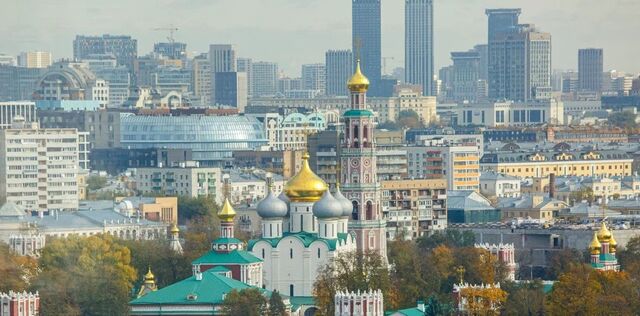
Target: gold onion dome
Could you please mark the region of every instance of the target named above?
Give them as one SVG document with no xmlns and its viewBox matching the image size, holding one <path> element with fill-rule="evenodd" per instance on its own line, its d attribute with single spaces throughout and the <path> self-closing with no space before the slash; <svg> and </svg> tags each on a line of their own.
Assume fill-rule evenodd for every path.
<svg viewBox="0 0 640 316">
<path fill-rule="evenodd" d="M 614 237 L 613 234 L 611 234 L 611 238 L 609 242 L 609 252 L 614 253 L 616 252 L 617 244 L 617 242 Z"/>
<path fill-rule="evenodd" d="M 285 193 L 290 200 L 294 202 L 315 202 L 321 199 L 322 195 L 328 188 L 327 184 L 318 176 L 313 172 L 309 166 L 308 160 L 309 158 L 309 154 L 305 153 L 302 158 L 302 166 L 299 172 L 286 183 L 284 190 Z"/>
<path fill-rule="evenodd" d="M 226 197 L 222 208 L 217 214 L 218 218 L 223 221 L 228 222 L 232 222 L 236 214 L 235 210 L 234 210 L 229 201 Z"/>
<path fill-rule="evenodd" d="M 600 242 L 607 243 L 608 243 L 612 236 L 611 233 L 606 226 L 605 222 L 603 221 L 599 230 L 597 234 L 597 236 Z"/>
<path fill-rule="evenodd" d="M 144 277 L 145 281 L 154 281 L 155 277 L 153 273 L 151 271 L 150 267 L 149 267 L 147 272 Z"/>
<path fill-rule="evenodd" d="M 173 234 L 178 234 L 180 230 L 179 229 L 175 223 L 174 223 L 171 228 L 170 232 Z"/>
<path fill-rule="evenodd" d="M 589 246 L 589 247 L 591 254 L 600 254 L 601 247 L 602 247 L 600 242 L 598 241 L 598 237 L 596 232 L 594 232 L 593 238 Z"/>
<path fill-rule="evenodd" d="M 359 58 L 357 61 L 356 68 L 355 72 L 349 80 L 347 84 L 349 90 L 353 92 L 358 92 L 362 93 L 367 91 L 370 84 L 368 79 L 361 71 Z"/>
</svg>

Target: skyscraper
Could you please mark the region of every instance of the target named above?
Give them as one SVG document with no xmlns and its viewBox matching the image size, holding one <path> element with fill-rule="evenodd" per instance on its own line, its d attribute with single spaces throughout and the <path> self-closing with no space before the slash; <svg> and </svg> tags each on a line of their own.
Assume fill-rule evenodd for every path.
<svg viewBox="0 0 640 316">
<path fill-rule="evenodd" d="M 326 91 L 326 69 L 324 64 L 320 63 L 314 64 L 308 64 L 302 65 L 301 71 L 301 75 L 303 87 L 304 90 L 318 90 L 320 95 L 324 95 Z"/>
<path fill-rule="evenodd" d="M 221 72 L 236 72 L 236 55 L 235 46 L 228 44 L 212 44 L 209 48 L 209 63 L 211 74 L 211 100 L 213 104 L 218 103 L 216 99 L 215 84 L 216 73 Z"/>
<path fill-rule="evenodd" d="M 352 0 L 352 47 L 355 59 L 360 59 L 362 69 L 369 77 L 371 84 L 369 94 L 373 96 L 380 96 L 379 86 L 381 77 L 381 0 Z"/>
<path fill-rule="evenodd" d="M 242 72 L 217 72 L 215 75 L 215 82 L 216 104 L 227 105 L 237 108 L 240 113 L 244 112 L 247 102 L 247 88 L 246 73 Z"/>
<path fill-rule="evenodd" d="M 349 50 L 331 50 L 326 52 L 325 56 L 326 74 L 326 95 L 331 96 L 346 96 L 348 92 L 345 86 L 345 84 L 351 75 L 353 67 L 353 53 Z"/>
<path fill-rule="evenodd" d="M 467 101 L 476 101 L 477 94 L 477 89 L 480 71 L 480 54 L 476 51 L 472 50 L 465 52 L 451 52 L 451 58 L 453 62 L 452 86 L 453 90 L 453 99 L 458 102 Z"/>
<path fill-rule="evenodd" d="M 603 68 L 603 49 L 593 48 L 588 48 L 586 49 L 579 49 L 578 54 L 578 65 L 579 89 L 585 91 L 598 92 L 602 92 Z"/>
<path fill-rule="evenodd" d="M 257 97 L 272 96 L 276 94 L 277 90 L 278 68 L 277 63 L 267 62 L 253 62 L 252 65 L 252 91 L 253 93 L 252 97 Z"/>
<path fill-rule="evenodd" d="M 534 25 L 528 24 L 520 24 L 513 27 L 511 31 L 497 34 L 491 40 L 489 44 L 489 98 L 494 100 L 503 99 L 518 101 L 527 101 L 535 99 L 546 99 L 550 97 L 551 91 L 551 34 L 537 31 Z"/>
<path fill-rule="evenodd" d="M 434 91 L 433 83 L 434 79 L 433 50 L 433 0 L 405 0 L 405 82 L 412 84 L 417 84 L 422 85 L 423 95 L 433 95 Z"/>
<path fill-rule="evenodd" d="M 514 9 L 487 9 L 485 12 L 488 17 L 488 42 L 490 43 L 498 34 L 510 31 L 514 27 L 519 24 L 518 20 L 521 13 L 521 8 L 516 8 Z"/>
<path fill-rule="evenodd" d="M 252 59 L 250 58 L 238 58 L 237 61 L 237 71 L 246 73 L 247 91 L 249 97 L 251 97 L 253 93 L 252 86 Z"/>
<path fill-rule="evenodd" d="M 116 59 L 118 64 L 127 66 L 131 71 L 133 68 L 133 62 L 137 56 L 137 40 L 130 37 L 132 36 L 118 35 L 114 36 L 112 35 L 107 34 L 100 36 L 89 36 L 77 35 L 73 43 L 74 55 L 74 59 L 88 59 L 90 55 L 112 54 Z"/>
<path fill-rule="evenodd" d="M 22 67 L 31 68 L 46 68 L 50 66 L 53 61 L 51 52 L 33 51 L 35 52 L 21 52 L 17 59 L 18 66 Z"/>
</svg>

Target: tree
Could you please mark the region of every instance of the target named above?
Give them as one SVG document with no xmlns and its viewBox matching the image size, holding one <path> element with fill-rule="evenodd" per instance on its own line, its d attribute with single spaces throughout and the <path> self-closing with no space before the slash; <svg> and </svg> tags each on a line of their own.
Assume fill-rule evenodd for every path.
<svg viewBox="0 0 640 316">
<path fill-rule="evenodd" d="M 638 125 L 635 120 L 635 115 L 631 112 L 626 111 L 622 112 L 617 112 L 611 113 L 608 117 L 608 124 L 614 126 L 619 127 L 625 129 L 634 129 L 638 127 Z"/>
<path fill-rule="evenodd" d="M 200 219 L 206 217 L 214 217 L 217 212 L 219 208 L 215 201 L 213 197 L 209 196 L 200 196 L 195 198 L 187 196 L 178 197 L 179 220 L 180 222 L 188 221 L 194 219 Z"/>
<path fill-rule="evenodd" d="M 446 303 L 442 303 L 435 295 L 431 295 L 425 305 L 425 309 L 424 314 L 426 316 L 434 316 L 453 315 L 453 309 L 451 305 Z"/>
<path fill-rule="evenodd" d="M 274 290 L 271 295 L 269 301 L 268 316 L 281 316 L 286 315 L 286 307 L 282 300 L 282 298 L 278 291 Z"/>
<path fill-rule="evenodd" d="M 233 290 L 227 294 L 222 304 L 223 314 L 231 316 L 261 316 L 265 314 L 267 310 L 267 301 L 260 289 L 254 288 L 249 288 L 239 291 Z"/>
<path fill-rule="evenodd" d="M 380 289 L 383 293 L 385 300 L 385 308 L 394 309 L 397 305 L 397 296 L 396 291 L 392 286 L 388 268 L 381 256 L 374 252 L 365 252 L 353 251 L 339 254 L 324 266 L 320 268 L 315 282 L 313 291 L 315 299 L 320 315 L 334 315 L 334 306 L 333 302 L 336 291 L 367 291 Z"/>
<path fill-rule="evenodd" d="M 575 249 L 571 248 L 568 248 L 554 253 L 549 257 L 549 261 L 548 266 L 546 273 L 547 275 L 547 279 L 553 280 L 556 279 L 563 273 L 570 270 L 573 266 L 580 265 L 584 264 L 584 259 L 582 253 Z"/>
<path fill-rule="evenodd" d="M 157 239 L 153 240 L 117 240 L 115 241 L 131 250 L 131 265 L 135 268 L 138 273 L 136 280 L 140 283 L 143 279 L 144 273 L 145 275 L 149 266 L 155 277 L 156 284 L 161 288 L 187 278 L 192 274 L 190 260 L 186 256 L 175 253 L 169 246 L 169 241 L 165 239 Z"/>
<path fill-rule="evenodd" d="M 502 287 L 508 294 L 507 299 L 503 307 L 503 315 L 524 316 L 539 316 L 544 315 L 545 309 L 545 296 L 542 283 L 538 280 L 535 281 L 519 284 L 508 282 L 501 283 Z"/>
<path fill-rule="evenodd" d="M 498 315 L 501 306 L 506 300 L 507 295 L 505 291 L 496 287 L 487 287 L 485 288 L 473 287 L 462 288 L 460 295 L 462 300 L 466 301 L 466 309 L 469 315 Z"/>
<path fill-rule="evenodd" d="M 433 249 L 440 245 L 445 245 L 449 247 L 473 247 L 475 243 L 475 234 L 471 231 L 463 231 L 448 229 L 443 231 L 437 231 L 429 235 L 425 235 L 417 239 L 418 246 L 423 250 Z"/>
<path fill-rule="evenodd" d="M 409 306 L 415 304 L 416 298 L 425 297 L 437 291 L 439 287 L 438 279 L 433 277 L 427 277 L 433 274 L 433 266 L 428 264 L 424 265 L 424 259 L 420 257 L 414 242 L 406 240 L 400 239 L 391 242 L 388 247 L 389 251 L 388 255 L 389 261 L 392 266 L 391 273 L 395 288 L 397 289 L 398 301 L 398 306 Z"/>
<path fill-rule="evenodd" d="M 87 189 L 91 191 L 94 191 L 103 188 L 107 185 L 107 178 L 102 176 L 95 175 L 91 175 L 93 176 L 90 176 L 86 179 Z"/>
<path fill-rule="evenodd" d="M 34 258 L 26 256 L 20 256 L 15 253 L 4 243 L 0 242 L 0 292 L 19 291 L 23 291 L 27 289 L 37 273 L 37 263 Z"/>
<path fill-rule="evenodd" d="M 593 188 L 588 187 L 584 188 L 583 188 L 578 191 L 572 192 L 570 195 L 570 200 L 578 202 L 582 201 L 586 201 L 589 203 L 593 203 L 594 199 L 594 193 L 592 189 Z"/>
<path fill-rule="evenodd" d="M 415 111 L 411 110 L 402 110 L 399 114 L 397 120 L 397 122 L 401 127 L 406 128 L 422 128 L 425 126 L 424 125 L 421 118 L 420 117 Z"/>
<path fill-rule="evenodd" d="M 219 236 L 218 228 L 220 223 L 218 218 L 214 216 L 195 217 L 188 221 L 187 228 L 183 234 L 184 242 L 183 249 L 184 255 L 190 262 L 201 256 L 205 253 L 211 250 L 211 242 Z"/>
<path fill-rule="evenodd" d="M 43 248 L 41 257 L 39 261 L 42 271 L 34 285 L 34 289 L 39 290 L 41 297 L 41 306 L 43 314 L 52 315 L 80 314 L 87 315 L 123 315 L 127 313 L 131 290 L 136 277 L 135 269 L 131 265 L 131 258 L 129 249 L 115 242 L 113 237 L 106 235 L 86 237 L 72 236 L 64 239 L 54 239 Z"/>
</svg>

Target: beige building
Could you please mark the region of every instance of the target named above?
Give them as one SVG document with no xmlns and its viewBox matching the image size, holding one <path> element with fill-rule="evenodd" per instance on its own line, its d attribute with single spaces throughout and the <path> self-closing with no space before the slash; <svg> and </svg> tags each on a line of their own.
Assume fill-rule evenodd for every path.
<svg viewBox="0 0 640 316">
<path fill-rule="evenodd" d="M 220 168 L 203 168 L 197 167 L 197 163 L 192 166 L 153 168 L 142 168 L 134 169 L 136 187 L 139 192 L 145 194 L 159 194 L 175 196 L 187 196 L 191 197 L 206 196 L 210 196 L 215 197 L 216 201 L 221 202 L 222 194 L 222 173 Z"/>
<path fill-rule="evenodd" d="M 52 65 L 53 60 L 51 52 L 33 51 L 35 52 L 22 52 L 18 57 L 18 66 L 22 67 L 31 68 L 46 68 Z"/>
<path fill-rule="evenodd" d="M 409 177 L 416 179 L 423 179 L 444 178 L 447 182 L 447 186 L 449 190 L 469 190 L 478 191 L 480 182 L 479 153 L 477 146 L 451 146 L 439 145 L 437 146 L 414 146 L 406 147 L 407 151 Z"/>
<path fill-rule="evenodd" d="M 144 218 L 151 221 L 178 224 L 178 197 L 116 197 L 114 202 L 118 203 L 117 209 L 119 213 L 130 217 L 134 217 L 138 215 L 137 213 Z"/>
<path fill-rule="evenodd" d="M 384 217 L 387 223 L 387 238 L 394 239 L 401 235 L 406 239 L 413 239 L 435 230 L 441 230 L 447 228 L 447 184 L 445 179 L 420 179 L 408 180 L 395 180 L 381 181 L 382 197 L 382 206 Z"/>
<path fill-rule="evenodd" d="M 198 101 L 199 98 L 201 106 L 209 106 L 211 103 L 211 71 L 209 59 L 206 55 L 202 55 L 194 58 L 192 63 L 193 73 L 192 75 L 194 95 Z"/>
<path fill-rule="evenodd" d="M 37 210 L 62 210 L 69 211 L 78 209 L 79 188 L 78 184 L 79 166 L 79 138 L 77 129 L 39 129 L 37 123 L 14 122 L 11 129 L 0 130 L 0 180 L 0 203 L 12 202 L 26 209 Z"/>
<path fill-rule="evenodd" d="M 562 201 L 540 194 L 530 195 L 515 198 L 510 198 L 498 199 L 497 208 L 501 211 L 503 220 L 507 219 L 524 218 L 536 219 L 545 222 L 550 222 L 562 212 L 564 212 L 569 209 L 569 205 Z"/>
</svg>

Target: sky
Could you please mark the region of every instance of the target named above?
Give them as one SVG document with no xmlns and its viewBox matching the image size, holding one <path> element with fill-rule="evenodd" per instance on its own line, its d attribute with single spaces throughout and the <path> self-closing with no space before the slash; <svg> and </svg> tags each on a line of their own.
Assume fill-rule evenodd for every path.
<svg viewBox="0 0 640 316">
<path fill-rule="evenodd" d="M 138 54 L 143 55 L 151 51 L 154 42 L 165 41 L 169 32 L 153 30 L 172 25 L 180 29 L 174 34 L 177 41 L 186 42 L 189 53 L 206 52 L 209 44 L 231 43 L 236 45 L 239 57 L 249 57 L 256 61 L 274 61 L 288 76 L 299 76 L 301 64 L 323 62 L 326 49 L 351 49 L 351 0 L 50 0 L 0 0 L 4 3 L 0 12 L 0 53 L 17 54 L 22 51 L 37 50 L 51 51 L 55 59 L 72 57 L 72 42 L 75 35 L 126 34 L 138 39 Z M 637 34 L 640 29 L 640 0 L 434 0 L 434 48 L 436 69 L 450 64 L 450 52 L 470 49 L 476 44 L 485 43 L 487 36 L 487 18 L 484 13 L 485 8 L 522 8 L 520 23 L 534 23 L 539 29 L 552 34 L 552 61 L 554 69 L 577 69 L 577 49 L 589 47 L 604 48 L 604 68 L 640 74 L 640 41 Z M 382 56 L 387 57 L 387 72 L 404 63 L 404 0 L 382 0 Z"/>
</svg>

